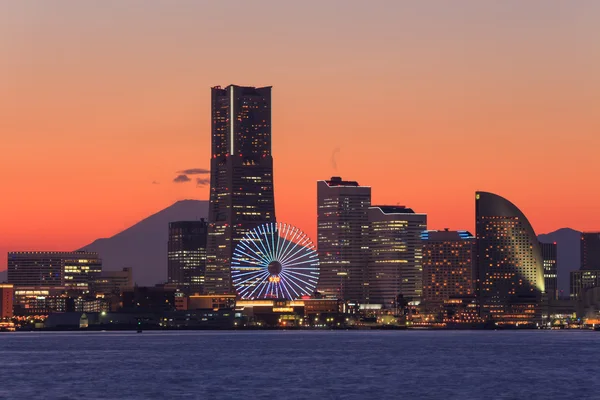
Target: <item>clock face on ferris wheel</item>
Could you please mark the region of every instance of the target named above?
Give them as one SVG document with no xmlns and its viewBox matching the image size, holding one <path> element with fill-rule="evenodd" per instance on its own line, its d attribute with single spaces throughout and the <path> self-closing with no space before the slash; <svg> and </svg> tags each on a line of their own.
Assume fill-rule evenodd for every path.
<svg viewBox="0 0 600 400">
<path fill-rule="evenodd" d="M 232 282 L 239 296 L 243 299 L 253 299 L 282 298 L 293 300 L 303 296 L 312 295 L 315 291 L 319 276 L 319 260 L 314 244 L 306 234 L 292 225 L 280 223 L 268 223 L 251 230 L 237 245 L 234 251 L 231 267 Z"/>
</svg>

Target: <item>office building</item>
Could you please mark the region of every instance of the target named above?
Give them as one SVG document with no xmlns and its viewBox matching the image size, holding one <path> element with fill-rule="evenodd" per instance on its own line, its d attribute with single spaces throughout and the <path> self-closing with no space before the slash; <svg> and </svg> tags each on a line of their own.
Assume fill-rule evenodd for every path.
<svg viewBox="0 0 600 400">
<path fill-rule="evenodd" d="M 173 284 L 185 294 L 203 293 L 204 291 L 206 264 L 206 252 L 208 225 L 204 218 L 199 221 L 188 221 L 170 222 L 169 227 L 168 256 L 168 283 Z"/>
<path fill-rule="evenodd" d="M 424 231 L 421 236 L 423 241 L 423 301 L 429 304 L 441 304 L 452 297 L 461 296 L 473 296 L 475 292 L 476 277 L 475 270 L 475 238 L 469 231 L 451 231 L 447 229 L 442 231 Z"/>
<path fill-rule="evenodd" d="M 479 283 L 478 291 L 480 296 L 482 316 L 501 324 L 533 324 L 541 321 L 541 303 L 545 288 L 542 252 L 535 232 L 524 214 L 512 203 L 498 195 L 486 192 L 476 192 L 476 222 L 477 256 Z"/>
<path fill-rule="evenodd" d="M 346 181 L 339 177 L 332 177 L 329 181 L 317 181 L 317 221 L 318 251 L 320 262 L 320 275 L 317 289 L 322 295 L 357 302 L 364 302 L 367 298 L 368 272 L 368 238 L 369 228 L 368 211 L 371 201 L 371 188 L 359 185 L 356 181 Z"/>
<path fill-rule="evenodd" d="M 540 243 L 542 253 L 544 273 L 544 277 L 546 294 L 548 300 L 558 300 L 557 269 L 557 243 Z"/>
<path fill-rule="evenodd" d="M 119 271 L 102 271 L 101 275 L 93 283 L 93 291 L 97 294 L 110 294 L 119 295 L 124 289 L 134 287 L 132 268 L 127 267 Z"/>
<path fill-rule="evenodd" d="M 583 232 L 581 235 L 581 259 L 580 270 L 600 270 L 600 232 Z"/>
<path fill-rule="evenodd" d="M 578 270 L 570 272 L 570 295 L 571 299 L 579 299 L 589 289 L 600 286 L 600 270 Z"/>
<path fill-rule="evenodd" d="M 6 284 L 0 283 L 0 321 L 3 319 L 10 319 L 13 315 L 13 301 L 14 289 L 12 284 Z"/>
<path fill-rule="evenodd" d="M 239 240 L 252 229 L 265 223 L 276 222 L 275 213 L 273 179 L 273 160 L 271 150 L 271 87 L 256 88 L 231 85 L 225 88 L 213 87 L 211 101 L 212 110 L 211 131 L 211 176 L 205 293 L 233 293 L 230 270 L 233 251 Z"/>
<path fill-rule="evenodd" d="M 8 282 L 18 286 L 63 286 L 85 292 L 89 291 L 91 284 L 100 274 L 102 270 L 102 263 L 97 253 L 80 251 L 72 252 L 8 252 Z"/>
<path fill-rule="evenodd" d="M 19 316 L 34 315 L 47 315 L 54 312 L 61 312 L 74 311 L 74 300 L 68 296 L 66 287 L 62 286 L 16 286 L 14 289 L 14 314 Z"/>
<path fill-rule="evenodd" d="M 422 277 L 423 245 L 421 239 L 421 233 L 427 229 L 427 215 L 415 213 L 412 209 L 401 206 L 373 206 L 368 209 L 369 235 L 368 246 L 369 250 L 368 275 L 368 303 L 384 304 L 385 307 L 395 307 L 399 295 L 409 302 L 416 302 L 421 300 L 422 294 Z"/>
</svg>

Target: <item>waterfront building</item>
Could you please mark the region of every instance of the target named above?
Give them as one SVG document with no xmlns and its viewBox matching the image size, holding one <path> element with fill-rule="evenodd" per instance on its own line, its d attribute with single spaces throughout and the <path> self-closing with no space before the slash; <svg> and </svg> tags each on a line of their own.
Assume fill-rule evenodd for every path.
<svg viewBox="0 0 600 400">
<path fill-rule="evenodd" d="M 74 302 L 67 294 L 67 288 L 63 286 L 14 286 L 14 314 L 18 316 L 43 315 L 47 315 L 54 312 L 61 312 L 74 311 Z"/>
<path fill-rule="evenodd" d="M 224 88 L 218 86 L 211 89 L 211 105 L 212 109 L 211 130 L 211 170 L 209 218 L 205 286 L 205 293 L 233 293 L 230 269 L 233 252 L 238 241 L 252 229 L 265 223 L 276 222 L 275 213 L 273 179 L 273 160 L 271 150 L 271 87 L 258 88 L 231 85 Z"/>
<path fill-rule="evenodd" d="M 475 258 L 475 238 L 469 231 L 451 231 L 447 229 L 442 231 L 424 231 L 421 236 L 423 243 L 423 302 L 430 304 L 441 304 L 452 296 L 473 296 L 475 292 L 476 277 Z"/>
<path fill-rule="evenodd" d="M 541 322 L 541 304 L 545 289 L 542 251 L 535 232 L 524 214 L 512 203 L 498 195 L 486 192 L 476 192 L 476 222 L 477 256 L 479 283 L 478 291 L 480 296 L 482 316 L 493 320 L 500 324 L 528 324 Z"/>
<path fill-rule="evenodd" d="M 386 308 L 395 306 L 399 296 L 409 302 L 421 301 L 423 285 L 422 279 L 423 275 L 423 244 L 421 240 L 421 233 L 427 229 L 427 215 L 418 213 L 409 208 L 401 206 L 373 206 L 368 209 L 368 219 L 370 228 L 368 246 L 370 254 L 368 268 L 369 273 L 368 286 L 368 299 L 370 303 L 379 303 L 384 304 Z"/>
<path fill-rule="evenodd" d="M 176 285 L 184 294 L 204 293 L 206 262 L 206 252 L 208 225 L 204 218 L 199 221 L 186 221 L 170 222 L 169 227 L 168 256 L 168 283 Z"/>
<path fill-rule="evenodd" d="M 119 271 L 102 271 L 101 275 L 93 282 L 93 291 L 97 294 L 104 294 L 108 295 L 110 294 L 119 295 L 124 289 L 133 287 L 134 285 L 132 268 L 127 267 Z"/>
<path fill-rule="evenodd" d="M 176 289 L 162 286 L 148 287 L 136 287 L 126 289 L 122 293 L 122 310 L 129 312 L 160 312 L 176 310 L 176 304 L 175 300 L 176 294 Z"/>
<path fill-rule="evenodd" d="M 13 304 L 14 288 L 12 284 L 6 284 L 0 283 L 0 321 L 3 319 L 10 319 L 13 315 Z"/>
<path fill-rule="evenodd" d="M 8 252 L 8 282 L 16 286 L 63 286 L 89 293 L 92 282 L 100 275 L 102 269 L 102 262 L 97 253 L 81 251 L 69 252 L 61 252 L 28 251 L 24 252 Z"/>
<path fill-rule="evenodd" d="M 368 236 L 369 230 L 368 209 L 371 203 L 371 188 L 359 185 L 357 181 L 347 181 L 339 177 L 333 177 L 329 180 L 317 182 L 317 232 L 318 252 L 320 263 L 320 275 L 317 289 L 323 296 L 337 298 L 349 301 L 362 302 L 367 301 L 368 269 Z"/>
<path fill-rule="evenodd" d="M 540 243 L 542 254 L 546 295 L 549 301 L 558 300 L 557 267 L 557 243 L 553 243 Z"/>
</svg>

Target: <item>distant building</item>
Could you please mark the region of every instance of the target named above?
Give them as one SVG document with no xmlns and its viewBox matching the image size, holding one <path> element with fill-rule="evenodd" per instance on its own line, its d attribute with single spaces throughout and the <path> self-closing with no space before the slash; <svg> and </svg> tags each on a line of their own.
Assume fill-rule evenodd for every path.
<svg viewBox="0 0 600 400">
<path fill-rule="evenodd" d="M 12 284 L 6 284 L 0 283 L 0 320 L 12 318 L 13 314 L 13 301 L 14 289 Z"/>
<path fill-rule="evenodd" d="M 111 294 L 120 295 L 121 292 L 127 288 L 130 288 L 134 286 L 132 268 L 122 268 L 122 271 L 102 271 L 101 275 L 93 282 L 93 291 L 97 294 Z"/>
<path fill-rule="evenodd" d="M 423 301 L 427 303 L 440 304 L 452 297 L 459 296 L 474 296 L 476 283 L 475 252 L 475 238 L 469 231 L 445 231 L 426 231 L 422 233 L 423 247 Z"/>
<path fill-rule="evenodd" d="M 484 192 L 476 192 L 476 229 L 478 274 L 480 283 L 479 288 L 482 315 L 501 324 L 528 324 L 541 322 L 541 303 L 545 288 L 542 252 L 536 234 L 526 217 L 514 204 L 495 194 Z"/>
<path fill-rule="evenodd" d="M 8 252 L 8 282 L 18 286 L 62 286 L 79 290 L 86 292 L 90 290 L 91 283 L 99 276 L 102 270 L 102 263 L 97 253 L 80 251 L 72 252 L 42 252 L 33 251 L 29 252 Z"/>
<path fill-rule="evenodd" d="M 210 309 L 219 310 L 222 309 L 231 309 L 235 308 L 236 302 L 236 295 L 192 295 L 188 297 L 187 310 Z"/>
<path fill-rule="evenodd" d="M 182 291 L 186 294 L 204 293 L 206 262 L 206 252 L 208 225 L 204 218 L 199 221 L 188 221 L 170 222 L 169 227 L 168 256 L 168 283 L 176 285 Z"/>
<path fill-rule="evenodd" d="M 232 286 L 230 269 L 233 252 L 239 240 L 251 230 L 265 223 L 276 222 L 275 215 L 273 180 L 273 161 L 271 149 L 271 87 L 256 88 L 231 85 L 225 88 L 217 86 L 211 89 L 212 122 L 211 127 L 211 169 L 209 218 L 205 291 L 211 294 L 235 293 Z"/>
<path fill-rule="evenodd" d="M 369 252 L 368 271 L 368 303 L 380 303 L 388 307 L 395 307 L 399 294 L 407 301 L 420 301 L 422 296 L 423 258 L 423 244 L 421 240 L 421 233 L 427 229 L 427 215 L 415 213 L 412 209 L 401 206 L 373 206 L 368 209 L 369 237 L 368 245 Z"/>
<path fill-rule="evenodd" d="M 586 290 L 596 287 L 600 286 L 600 270 L 578 270 L 570 272 L 570 295 L 571 299 L 578 299 L 584 294 Z"/>
<path fill-rule="evenodd" d="M 581 235 L 581 259 L 580 270 L 600 270 L 600 232 L 583 232 Z"/>
<path fill-rule="evenodd" d="M 318 251 L 320 262 L 320 275 L 317 290 L 325 296 L 358 302 L 366 302 L 368 279 L 368 234 L 369 230 L 368 209 L 371 203 L 371 187 L 361 186 L 356 181 L 346 181 L 339 177 L 333 177 L 329 180 L 317 182 L 317 219 Z"/>
<path fill-rule="evenodd" d="M 540 243 L 542 253 L 544 272 L 545 289 L 548 300 L 558 300 L 557 270 L 557 243 Z"/>
<path fill-rule="evenodd" d="M 14 314 L 19 316 L 38 315 L 46 315 L 57 312 L 62 312 L 75 311 L 75 307 L 74 300 L 68 296 L 66 287 L 52 286 L 19 286 L 14 288 Z"/>
</svg>

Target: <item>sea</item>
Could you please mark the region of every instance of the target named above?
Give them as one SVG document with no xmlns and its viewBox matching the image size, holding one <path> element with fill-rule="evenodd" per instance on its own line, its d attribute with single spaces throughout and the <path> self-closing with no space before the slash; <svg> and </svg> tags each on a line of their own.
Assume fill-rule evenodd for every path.
<svg viewBox="0 0 600 400">
<path fill-rule="evenodd" d="M 600 399 L 600 332 L 534 330 L 526 331 L 300 331 L 104 332 L 23 332 L 0 334 L 0 399 L 338 399 Z"/>
</svg>

